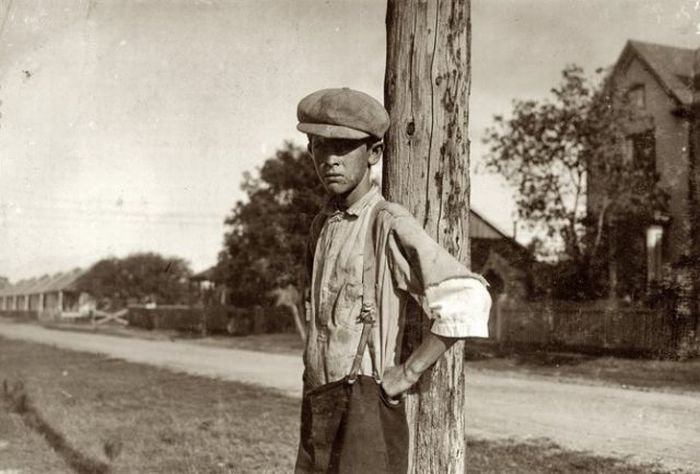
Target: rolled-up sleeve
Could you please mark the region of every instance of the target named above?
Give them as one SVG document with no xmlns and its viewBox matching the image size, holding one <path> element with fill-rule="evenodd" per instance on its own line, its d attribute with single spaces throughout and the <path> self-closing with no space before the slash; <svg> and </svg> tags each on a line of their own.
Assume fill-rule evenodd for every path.
<svg viewBox="0 0 700 474">
<path fill-rule="evenodd" d="M 489 336 L 488 327 L 488 322 L 491 305 L 491 297 L 485 285 L 476 278 L 454 278 L 426 289 L 424 304 L 430 311 L 429 315 L 434 321 L 431 328 L 431 332 L 437 335 L 456 338 L 475 337 L 485 338 Z"/>
<path fill-rule="evenodd" d="M 416 299 L 433 322 L 431 332 L 437 335 L 456 338 L 475 337 L 488 337 L 488 323 L 491 301 L 486 282 L 481 276 L 471 272 L 448 252 L 434 241 L 412 217 L 404 214 L 393 219 L 391 235 L 388 242 L 388 260 L 396 287 L 408 292 Z"/>
</svg>

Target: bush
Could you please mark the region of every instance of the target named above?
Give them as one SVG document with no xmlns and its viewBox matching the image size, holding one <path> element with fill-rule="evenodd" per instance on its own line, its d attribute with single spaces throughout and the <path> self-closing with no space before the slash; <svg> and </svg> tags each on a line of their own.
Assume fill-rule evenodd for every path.
<svg viewBox="0 0 700 474">
<path fill-rule="evenodd" d="M 295 332 L 296 330 L 291 312 L 288 308 L 281 306 L 274 307 L 263 308 L 262 327 L 262 332 L 267 333 L 288 333 Z"/>
<path fill-rule="evenodd" d="M 125 318 L 127 321 L 129 326 L 150 330 L 154 329 L 154 319 L 152 314 L 150 314 L 150 311 L 143 308 L 139 308 L 129 307 L 129 310 Z"/>
<path fill-rule="evenodd" d="M 230 306 L 216 306 L 200 308 L 188 307 L 159 307 L 151 309 L 140 307 L 129 307 L 129 312 L 126 318 L 130 326 L 151 330 L 156 329 L 167 329 L 185 333 L 208 334 L 226 334 L 240 336 L 252 334 L 288 332 L 294 332 L 294 324 L 292 318 L 287 309 L 279 307 L 261 307 L 245 308 Z"/>
<path fill-rule="evenodd" d="M 156 329 L 165 329 L 176 330 L 182 332 L 202 332 L 204 328 L 204 316 L 203 309 L 183 307 L 161 307 L 151 309 L 139 306 L 130 306 L 128 314 L 126 318 L 130 326 L 138 327 L 149 330 Z"/>
</svg>

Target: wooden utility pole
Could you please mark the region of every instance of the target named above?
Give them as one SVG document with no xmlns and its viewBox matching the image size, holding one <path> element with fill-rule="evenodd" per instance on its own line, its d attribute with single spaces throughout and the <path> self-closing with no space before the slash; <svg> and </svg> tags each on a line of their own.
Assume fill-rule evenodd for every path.
<svg viewBox="0 0 700 474">
<path fill-rule="evenodd" d="M 383 182 L 385 197 L 406 206 L 424 226 L 427 232 L 463 263 L 469 264 L 468 220 L 469 216 L 469 174 L 468 99 L 470 88 L 470 0 L 388 0 L 387 17 L 387 58 L 385 82 L 385 103 L 393 121 L 386 139 Z M 463 474 L 465 470 L 465 381 L 463 369 L 463 343 L 458 343 L 426 374 L 408 397 L 407 406 L 410 434 L 409 473 L 444 473 Z M 402 353 L 405 357 L 420 341 L 429 328 L 428 320 L 415 305 L 408 310 L 407 321 L 420 321 L 417 325 L 407 325 Z"/>
</svg>

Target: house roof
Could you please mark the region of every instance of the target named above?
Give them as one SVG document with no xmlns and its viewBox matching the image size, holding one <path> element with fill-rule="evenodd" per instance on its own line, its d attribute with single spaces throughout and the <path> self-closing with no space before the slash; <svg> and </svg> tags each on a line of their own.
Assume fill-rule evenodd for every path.
<svg viewBox="0 0 700 474">
<path fill-rule="evenodd" d="M 470 225 L 469 230 L 470 238 L 501 238 L 509 240 L 513 240 L 513 238 L 505 233 L 495 225 L 484 218 L 482 214 L 478 212 L 472 207 L 470 207 Z M 483 232 L 485 228 L 488 232 Z"/>
<path fill-rule="evenodd" d="M 216 267 L 211 267 L 190 277 L 189 276 L 189 280 L 194 281 L 215 281 L 216 272 Z"/>
<path fill-rule="evenodd" d="M 47 275 L 37 278 L 21 280 L 14 284 L 0 288 L 0 296 L 15 296 L 36 294 L 63 291 L 76 291 L 75 282 L 87 271 L 77 268 L 71 271 L 63 273 L 58 273 L 52 276 Z"/>
<path fill-rule="evenodd" d="M 646 66 L 651 74 L 655 76 L 665 91 L 683 105 L 690 105 L 693 100 L 692 84 L 694 75 L 694 65 L 696 50 L 688 48 L 682 48 L 633 40 L 629 40 L 616 64 L 613 74 L 620 68 L 627 64 L 636 55 Z"/>
</svg>

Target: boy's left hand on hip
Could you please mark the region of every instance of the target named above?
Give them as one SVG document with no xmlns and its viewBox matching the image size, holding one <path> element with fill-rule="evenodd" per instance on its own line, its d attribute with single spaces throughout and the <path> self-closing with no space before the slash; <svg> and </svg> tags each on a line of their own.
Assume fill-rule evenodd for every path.
<svg viewBox="0 0 700 474">
<path fill-rule="evenodd" d="M 387 395 L 393 398 L 398 397 L 406 391 L 417 382 L 419 375 L 414 373 L 404 365 L 403 365 L 389 367 L 385 369 L 382 380 L 382 388 Z"/>
</svg>

